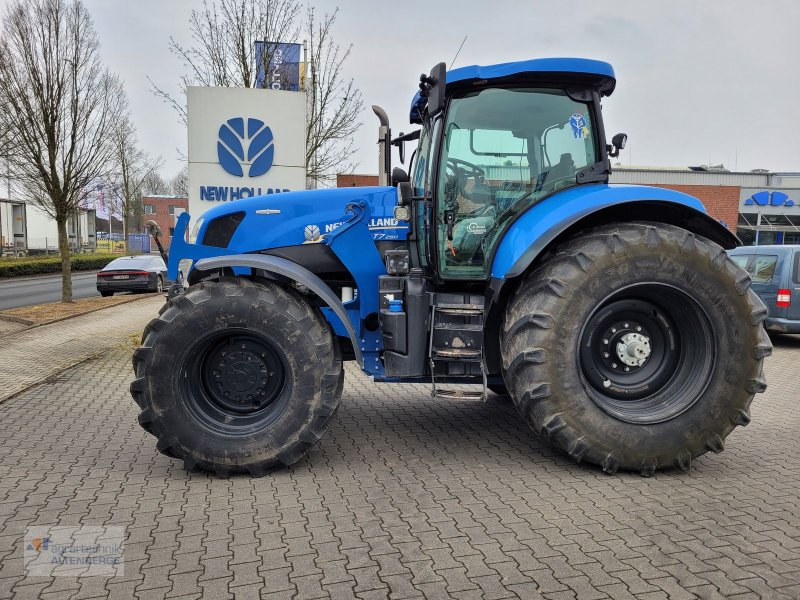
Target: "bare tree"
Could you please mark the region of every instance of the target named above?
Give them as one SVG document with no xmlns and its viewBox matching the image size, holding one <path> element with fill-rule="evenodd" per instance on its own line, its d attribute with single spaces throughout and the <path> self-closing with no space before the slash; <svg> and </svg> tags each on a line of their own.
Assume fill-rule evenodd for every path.
<svg viewBox="0 0 800 600">
<path fill-rule="evenodd" d="M 163 178 L 159 172 L 153 171 L 145 177 L 142 188 L 142 196 L 163 195 L 171 193 L 171 185 Z"/>
<path fill-rule="evenodd" d="M 188 166 L 184 166 L 170 181 L 170 193 L 182 197 L 187 198 L 189 189 L 188 182 Z"/>
<path fill-rule="evenodd" d="M 130 115 L 126 114 L 120 122 L 113 134 L 116 189 L 119 193 L 119 208 L 121 216 L 125 249 L 125 254 L 129 253 L 129 241 L 128 236 L 131 218 L 141 222 L 142 210 L 142 197 L 145 186 L 149 177 L 163 165 L 161 158 L 153 159 L 139 148 L 136 131 L 131 120 Z"/>
<path fill-rule="evenodd" d="M 189 72 L 181 77 L 181 92 L 192 86 L 256 87 L 257 64 L 269 64 L 277 48 L 277 42 L 295 39 L 299 30 L 297 23 L 300 13 L 300 6 L 297 0 L 213 0 L 209 2 L 204 0 L 201 9 L 193 9 L 188 22 L 193 41 L 191 46 L 184 46 L 170 38 L 169 50 L 184 63 Z M 185 103 L 151 81 L 154 92 L 177 111 L 185 124 L 187 116 Z M 261 51 L 257 54 L 255 42 L 268 42 L 260 46 Z"/>
<path fill-rule="evenodd" d="M 343 48 L 334 41 L 331 31 L 339 9 L 318 20 L 312 7 L 307 9 L 306 34 L 308 40 L 310 73 L 306 84 L 307 96 L 306 163 L 306 178 L 315 182 L 330 182 L 336 174 L 352 171 L 353 166 L 351 158 L 355 151 L 352 139 L 361 124 L 358 119 L 363 103 L 361 92 L 355 87 L 352 79 L 347 80 L 343 77 L 342 68 L 350 54 L 352 46 Z"/>
<path fill-rule="evenodd" d="M 363 103 L 361 92 L 343 75 L 343 67 L 350 54 L 350 46 L 344 48 L 335 42 L 332 29 L 339 9 L 319 19 L 313 8 L 308 8 L 303 16 L 298 0 L 205 0 L 201 9 L 193 10 L 189 22 L 193 43 L 184 47 L 171 38 L 170 49 L 186 66 L 188 71 L 180 80 L 181 93 L 191 85 L 237 87 L 255 87 L 258 82 L 258 65 L 269 65 L 280 43 L 298 40 L 302 31 L 307 43 L 308 53 L 305 69 L 305 85 L 307 97 L 306 177 L 315 183 L 331 181 L 337 172 L 352 171 L 353 136 L 361 124 L 358 119 Z M 151 80 L 153 92 L 174 108 L 185 124 L 187 118 L 185 102 Z M 256 42 L 268 42 L 257 47 Z"/>
<path fill-rule="evenodd" d="M 112 128 L 118 124 L 124 110 L 124 93 L 119 79 L 103 67 L 99 55 L 99 44 L 91 17 L 80 0 L 14 0 L 4 14 L 0 49 L 0 104 L 4 109 L 0 115 L 0 127 L 6 131 L 12 151 L 11 168 L 13 176 L 31 201 L 55 219 L 58 229 L 59 248 L 62 260 L 62 302 L 72 302 L 70 247 L 66 229 L 68 218 L 76 216 L 93 180 L 104 176 L 113 156 Z"/>
</svg>

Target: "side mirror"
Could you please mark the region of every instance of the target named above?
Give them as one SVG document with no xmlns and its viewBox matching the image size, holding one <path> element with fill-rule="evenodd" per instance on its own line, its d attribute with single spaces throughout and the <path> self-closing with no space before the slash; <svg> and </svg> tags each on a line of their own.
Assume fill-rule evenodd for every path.
<svg viewBox="0 0 800 600">
<path fill-rule="evenodd" d="M 393 186 L 397 186 L 400 183 L 407 182 L 411 181 L 409 176 L 402 168 L 396 167 L 392 171 L 391 178 Z"/>
<path fill-rule="evenodd" d="M 405 140 L 401 138 L 404 134 L 401 131 L 400 134 L 394 145 L 396 145 L 398 149 L 399 159 L 402 165 L 405 163 Z"/>
<path fill-rule="evenodd" d="M 608 154 L 611 157 L 618 157 L 620 152 L 620 151 L 624 149 L 627 142 L 627 134 L 623 133 L 619 133 L 613 136 L 611 145 L 607 146 Z"/>
<path fill-rule="evenodd" d="M 428 114 L 433 117 L 444 109 L 445 101 L 446 73 L 446 66 L 444 62 L 440 62 L 431 71 L 429 77 L 423 74 L 420 78 L 420 82 L 419 86 L 423 97 L 427 97 Z"/>
</svg>

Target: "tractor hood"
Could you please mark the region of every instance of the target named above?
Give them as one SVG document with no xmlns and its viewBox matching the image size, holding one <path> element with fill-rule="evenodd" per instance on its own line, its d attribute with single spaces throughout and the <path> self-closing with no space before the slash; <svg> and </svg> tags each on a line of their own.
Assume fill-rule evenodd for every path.
<svg viewBox="0 0 800 600">
<path fill-rule="evenodd" d="M 326 234 L 336 229 L 347 219 L 346 208 L 348 203 L 361 200 L 366 202 L 370 210 L 369 227 L 375 240 L 406 240 L 409 225 L 393 220 L 393 210 L 397 202 L 397 190 L 393 187 L 351 187 L 278 193 L 228 202 L 205 212 L 196 224 L 196 235 L 192 235 L 191 241 L 199 245 L 227 248 L 230 253 L 246 253 L 275 248 L 322 242 Z"/>
</svg>

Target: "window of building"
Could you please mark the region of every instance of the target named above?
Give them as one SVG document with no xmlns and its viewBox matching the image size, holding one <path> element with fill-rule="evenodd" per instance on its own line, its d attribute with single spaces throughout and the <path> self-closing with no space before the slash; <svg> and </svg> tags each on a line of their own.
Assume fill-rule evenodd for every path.
<svg viewBox="0 0 800 600">
<path fill-rule="evenodd" d="M 156 210 L 156 208 L 154 205 L 146 204 L 143 207 L 143 213 L 146 214 L 155 214 Z"/>
<path fill-rule="evenodd" d="M 174 236 L 174 227 L 169 227 L 169 236 L 172 237 Z"/>
<path fill-rule="evenodd" d="M 176 211 L 176 208 L 179 208 L 175 205 L 169 205 L 168 208 L 168 212 L 170 215 L 174 215 Z"/>
</svg>

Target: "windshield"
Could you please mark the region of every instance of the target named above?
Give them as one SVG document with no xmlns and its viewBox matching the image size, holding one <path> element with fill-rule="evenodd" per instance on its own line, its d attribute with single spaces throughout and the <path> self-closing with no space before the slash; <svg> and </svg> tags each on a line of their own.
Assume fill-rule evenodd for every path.
<svg viewBox="0 0 800 600">
<path fill-rule="evenodd" d="M 488 88 L 453 98 L 450 103 L 445 124 L 437 186 L 438 206 L 440 268 L 446 275 L 472 277 L 484 273 L 488 267 L 485 263 L 506 224 L 522 211 L 554 191 L 576 185 L 576 175 L 579 170 L 598 161 L 598 147 L 589 104 L 573 101 L 562 89 Z"/>
</svg>

